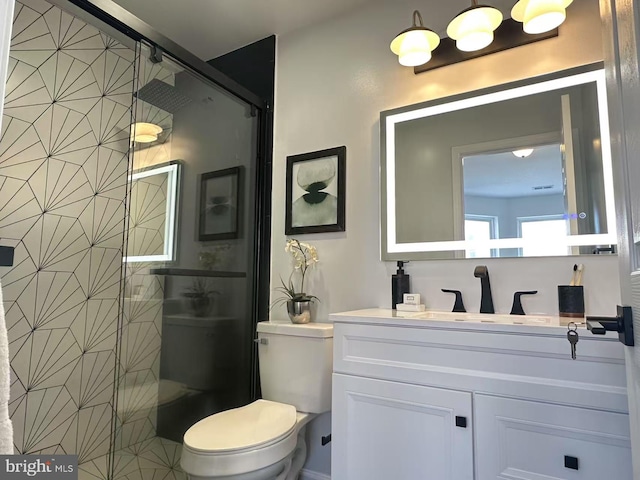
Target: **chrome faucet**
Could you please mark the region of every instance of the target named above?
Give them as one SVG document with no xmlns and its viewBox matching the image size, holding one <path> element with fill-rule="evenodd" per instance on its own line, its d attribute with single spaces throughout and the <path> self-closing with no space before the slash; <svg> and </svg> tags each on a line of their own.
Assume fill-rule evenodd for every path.
<svg viewBox="0 0 640 480">
<path fill-rule="evenodd" d="M 491 291 L 488 269 L 486 266 L 476 266 L 474 273 L 474 277 L 481 279 L 481 300 L 480 313 L 487 313 L 491 314 L 495 313 L 494 308 Z"/>
</svg>

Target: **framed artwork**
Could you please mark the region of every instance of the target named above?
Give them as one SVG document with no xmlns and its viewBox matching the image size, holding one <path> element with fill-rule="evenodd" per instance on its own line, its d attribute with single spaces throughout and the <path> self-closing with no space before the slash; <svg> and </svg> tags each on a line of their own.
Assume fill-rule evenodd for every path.
<svg viewBox="0 0 640 480">
<path fill-rule="evenodd" d="M 285 231 L 286 235 L 345 231 L 345 200 L 346 180 L 345 176 L 346 146 L 329 149 L 287 157 Z"/>
<path fill-rule="evenodd" d="M 241 219 L 240 215 L 242 194 L 243 167 L 240 166 L 201 174 L 199 212 L 199 241 L 208 241 L 238 238 Z"/>
</svg>

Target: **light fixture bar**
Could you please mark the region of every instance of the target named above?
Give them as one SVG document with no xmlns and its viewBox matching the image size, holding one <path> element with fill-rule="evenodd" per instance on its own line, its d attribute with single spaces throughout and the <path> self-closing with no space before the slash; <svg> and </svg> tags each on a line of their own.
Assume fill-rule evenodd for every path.
<svg viewBox="0 0 640 480">
<path fill-rule="evenodd" d="M 555 37 L 558 35 L 558 29 L 535 35 L 530 35 L 525 33 L 522 28 L 522 24 L 511 19 L 505 19 L 494 33 L 494 40 L 492 44 L 481 50 L 473 52 L 463 52 L 457 49 L 455 40 L 446 37 L 442 38 L 441 42 L 438 48 L 434 53 L 432 59 L 426 64 L 414 67 L 414 73 L 421 73 L 445 66 L 454 64 L 528 44 Z"/>
</svg>

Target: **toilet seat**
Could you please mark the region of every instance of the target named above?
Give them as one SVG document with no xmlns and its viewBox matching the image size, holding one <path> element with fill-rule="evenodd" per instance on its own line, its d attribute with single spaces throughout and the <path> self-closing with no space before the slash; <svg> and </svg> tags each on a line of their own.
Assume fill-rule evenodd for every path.
<svg viewBox="0 0 640 480">
<path fill-rule="evenodd" d="M 196 423 L 185 433 L 184 438 L 181 465 L 184 471 L 191 475 L 215 477 L 241 474 L 272 465 L 286 458 L 295 449 L 297 442 L 297 425 L 298 416 L 294 406 L 265 400 L 258 400 L 249 405 L 210 416 Z"/>
</svg>

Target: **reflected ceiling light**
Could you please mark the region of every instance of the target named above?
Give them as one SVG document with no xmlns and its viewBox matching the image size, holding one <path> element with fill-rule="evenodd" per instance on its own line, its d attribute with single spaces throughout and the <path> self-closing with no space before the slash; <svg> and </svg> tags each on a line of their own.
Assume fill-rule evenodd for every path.
<svg viewBox="0 0 640 480">
<path fill-rule="evenodd" d="M 159 126 L 152 123 L 137 122 L 131 125 L 131 140 L 140 143 L 149 143 L 158 140 L 158 135 L 164 130 Z"/>
<path fill-rule="evenodd" d="M 420 13 L 417 10 L 413 12 L 413 26 L 403 31 L 396 36 L 390 45 L 391 51 L 399 57 L 399 63 L 404 66 L 418 66 L 427 63 L 432 57 L 432 52 L 440 43 L 440 37 L 433 31 L 424 27 L 423 21 Z"/>
<path fill-rule="evenodd" d="M 526 148 L 522 149 L 519 149 L 512 152 L 516 157 L 522 158 L 526 158 L 530 156 L 533 153 L 534 149 L 532 148 Z"/>
<path fill-rule="evenodd" d="M 478 5 L 477 0 L 472 0 L 472 6 L 458 14 L 449 24 L 447 30 L 447 35 L 456 41 L 456 45 L 459 50 L 467 52 L 480 50 L 486 47 L 492 43 L 494 38 L 494 32 L 502 22 L 503 16 L 499 9 L 485 5 Z"/>
<path fill-rule="evenodd" d="M 518 22 L 522 22 L 524 31 L 529 34 L 537 34 L 546 32 L 556 28 L 566 20 L 566 8 L 571 4 L 573 0 L 519 0 L 512 9 L 511 13 L 511 17 Z"/>
</svg>

